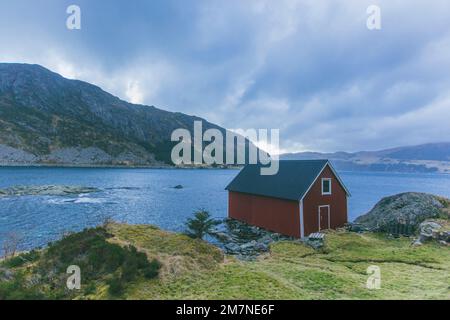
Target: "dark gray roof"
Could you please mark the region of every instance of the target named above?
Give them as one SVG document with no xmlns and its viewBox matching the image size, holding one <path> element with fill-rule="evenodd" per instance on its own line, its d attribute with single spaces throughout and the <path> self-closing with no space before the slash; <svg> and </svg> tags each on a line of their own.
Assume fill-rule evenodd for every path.
<svg viewBox="0 0 450 320">
<path fill-rule="evenodd" d="M 258 164 L 245 166 L 232 182 L 225 188 L 230 191 L 245 193 L 278 198 L 283 199 L 299 201 L 305 194 L 328 162 L 327 160 L 281 160 L 279 163 L 279 172 L 275 175 L 261 175 L 260 172 L 262 165 Z"/>
</svg>

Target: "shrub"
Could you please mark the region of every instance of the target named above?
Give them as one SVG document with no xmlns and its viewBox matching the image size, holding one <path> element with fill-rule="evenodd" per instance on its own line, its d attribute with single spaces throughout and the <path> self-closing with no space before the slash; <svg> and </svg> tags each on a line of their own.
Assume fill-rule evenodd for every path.
<svg viewBox="0 0 450 320">
<path fill-rule="evenodd" d="M 40 256 L 40 252 L 33 250 L 27 253 L 24 253 L 9 259 L 3 262 L 3 265 L 9 268 L 15 268 L 20 267 L 27 263 L 33 262 L 38 260 Z"/>
<path fill-rule="evenodd" d="M 119 296 L 125 289 L 128 283 L 139 277 L 153 278 L 158 276 L 160 264 L 157 260 L 149 261 L 145 253 L 139 251 L 133 246 L 124 247 L 107 241 L 110 236 L 104 228 L 94 228 L 85 230 L 79 233 L 69 235 L 60 240 L 55 242 L 47 249 L 42 252 L 33 251 L 3 262 L 11 268 L 15 268 L 32 261 L 38 261 L 31 266 L 28 271 L 33 279 L 39 282 L 32 286 L 45 290 L 45 296 L 57 299 L 68 298 L 74 298 L 77 293 L 67 291 L 65 286 L 67 266 L 76 265 L 80 267 L 82 273 L 83 285 L 86 286 L 83 292 L 87 295 L 95 292 L 96 284 L 110 278 L 108 282 L 110 295 Z M 0 299 L 10 299 L 13 293 L 18 297 L 40 297 L 40 290 L 26 287 L 27 280 L 22 278 L 15 281 L 9 281 L 0 284 Z M 7 294 L 8 290 L 12 294 Z"/>
<path fill-rule="evenodd" d="M 158 276 L 161 265 L 159 261 L 155 259 L 149 262 L 146 255 L 142 252 L 138 252 L 134 246 L 127 246 L 127 254 L 124 262 L 122 266 L 122 280 L 128 282 L 133 281 L 137 276 L 141 274 L 148 278 L 154 278 Z"/>
<path fill-rule="evenodd" d="M 125 262 L 122 267 L 122 274 L 121 279 L 126 282 L 128 282 L 132 281 L 137 277 L 138 273 L 138 267 L 135 259 L 130 258 L 125 261 Z"/>
<path fill-rule="evenodd" d="M 36 286 L 27 287 L 25 284 L 26 282 L 24 273 L 19 272 L 14 275 L 14 278 L 8 281 L 0 281 L 0 300 L 42 300 L 46 298 L 42 292 L 40 292 L 39 288 Z"/>
<path fill-rule="evenodd" d="M 108 293 L 112 296 L 119 296 L 123 294 L 124 290 L 124 286 L 120 278 L 116 276 L 111 279 L 108 282 L 109 287 L 108 288 Z"/>
<path fill-rule="evenodd" d="M 186 225 L 187 229 L 186 234 L 193 238 L 203 239 L 204 236 L 212 233 L 213 229 L 216 225 L 220 224 L 220 222 L 216 220 L 211 218 L 209 212 L 204 210 L 200 210 L 194 213 L 194 218 L 187 219 Z"/>
<path fill-rule="evenodd" d="M 158 260 L 154 259 L 153 259 L 143 271 L 145 277 L 148 279 L 156 278 L 158 276 L 160 269 L 162 265 L 161 264 Z"/>
<path fill-rule="evenodd" d="M 96 289 L 95 282 L 91 282 L 85 287 L 84 291 L 84 295 L 90 295 L 95 293 L 96 291 Z"/>
</svg>

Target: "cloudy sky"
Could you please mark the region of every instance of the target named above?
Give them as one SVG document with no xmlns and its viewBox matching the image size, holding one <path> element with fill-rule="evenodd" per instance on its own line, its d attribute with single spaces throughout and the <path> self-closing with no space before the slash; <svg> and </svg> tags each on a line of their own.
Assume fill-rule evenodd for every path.
<svg viewBox="0 0 450 320">
<path fill-rule="evenodd" d="M 40 64 L 67 77 L 89 81 L 128 101 L 156 106 L 163 109 L 197 115 L 230 129 L 257 128 L 280 129 L 281 151 L 339 151 L 372 150 L 397 146 L 450 140 L 450 4 L 448 0 L 409 1 L 341 0 L 160 0 L 70 0 L 0 0 L 0 62 L 20 62 Z M 66 29 L 67 7 L 76 3 L 81 9 L 81 30 Z M 367 30 L 367 7 L 373 3 L 381 8 L 381 30 Z"/>
</svg>

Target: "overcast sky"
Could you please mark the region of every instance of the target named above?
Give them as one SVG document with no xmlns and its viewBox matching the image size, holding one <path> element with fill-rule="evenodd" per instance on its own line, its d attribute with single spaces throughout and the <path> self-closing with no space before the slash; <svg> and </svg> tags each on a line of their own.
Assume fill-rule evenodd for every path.
<svg viewBox="0 0 450 320">
<path fill-rule="evenodd" d="M 67 77 L 88 81 L 130 102 L 154 105 L 163 109 L 197 115 L 230 129 L 265 128 L 280 129 L 281 151 L 340 151 L 372 150 L 397 146 L 450 140 L 450 0 L 411 1 L 319 0 L 304 1 L 286 0 L 131 0 L 38 0 L 0 0 L 0 61 L 34 63 L 40 64 Z M 67 30 L 66 25 L 66 8 L 71 4 L 80 5 L 82 15 L 81 30 Z M 381 30 L 368 30 L 366 9 L 371 3 L 381 7 Z"/>
</svg>

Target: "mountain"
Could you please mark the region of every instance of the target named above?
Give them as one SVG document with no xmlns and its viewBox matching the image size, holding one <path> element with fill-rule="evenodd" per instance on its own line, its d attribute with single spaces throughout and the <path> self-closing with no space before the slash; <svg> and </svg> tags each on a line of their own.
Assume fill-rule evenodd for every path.
<svg viewBox="0 0 450 320">
<path fill-rule="evenodd" d="M 179 128 L 188 129 L 192 134 L 194 121 L 202 121 L 204 130 L 214 128 L 225 134 L 226 130 L 201 118 L 184 114 L 165 111 L 155 107 L 128 103 L 104 91 L 98 87 L 82 81 L 67 79 L 39 65 L 17 64 L 2 64 L 0 66 L 0 164 L 33 164 L 134 165 L 158 165 L 171 163 L 170 158 L 171 149 L 175 143 L 170 141 L 171 132 Z"/>
<path fill-rule="evenodd" d="M 304 159 L 330 159 L 336 168 L 341 170 L 360 171 L 420 172 L 435 172 L 450 173 L 450 142 L 432 143 L 413 146 L 407 146 L 377 151 L 365 151 L 350 153 L 345 152 L 327 153 L 305 152 L 285 154 L 281 155 L 281 159 L 291 160 Z"/>
<path fill-rule="evenodd" d="M 427 144 L 413 146 L 409 146 L 391 149 L 384 150 L 376 152 L 372 152 L 372 154 L 377 154 L 377 155 L 394 159 L 405 160 L 423 160 L 446 161 L 450 161 L 450 143 L 431 143 Z"/>
</svg>

